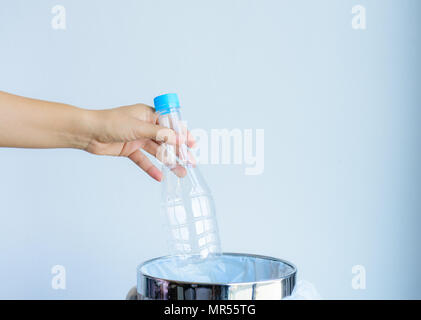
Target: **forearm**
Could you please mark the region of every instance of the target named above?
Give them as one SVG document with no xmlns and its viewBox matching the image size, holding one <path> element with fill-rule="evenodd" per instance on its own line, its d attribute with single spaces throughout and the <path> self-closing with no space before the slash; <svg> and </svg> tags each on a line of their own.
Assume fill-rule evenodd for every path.
<svg viewBox="0 0 421 320">
<path fill-rule="evenodd" d="M 6 93 L 0 91 L 0 147 L 43 148 L 72 148 L 85 149 L 92 137 L 93 117 L 93 111 L 85 110 L 64 104 L 26 98 Z"/>
<path fill-rule="evenodd" d="M 174 145 L 183 143 L 172 129 L 157 124 L 158 116 L 153 108 L 142 103 L 103 110 L 87 110 L 64 104 L 44 101 L 22 97 L 0 91 L 0 147 L 35 148 L 71 148 L 82 149 L 90 153 L 99 155 L 122 156 L 127 157 L 157 181 L 161 181 L 162 173 L 141 150 L 142 150 L 162 160 L 162 143 Z M 181 178 L 187 173 L 183 167 L 178 166 L 172 171 Z M 195 142 L 188 133 L 187 144 L 191 148 Z"/>
</svg>

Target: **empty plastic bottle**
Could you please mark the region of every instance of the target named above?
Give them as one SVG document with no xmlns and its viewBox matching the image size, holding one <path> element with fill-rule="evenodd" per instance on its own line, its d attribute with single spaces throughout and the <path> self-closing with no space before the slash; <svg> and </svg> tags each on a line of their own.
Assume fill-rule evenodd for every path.
<svg viewBox="0 0 421 320">
<path fill-rule="evenodd" d="M 178 147 L 165 144 L 162 157 L 164 158 L 162 188 L 162 210 L 167 218 L 170 250 L 172 254 L 187 255 L 196 255 L 200 258 L 205 258 L 210 255 L 220 253 L 221 249 L 218 228 L 215 213 L 214 202 L 210 190 L 194 162 L 185 143 L 181 143 Z M 158 96 L 154 100 L 155 109 L 159 116 L 159 125 L 174 129 L 182 137 L 186 137 L 187 129 L 181 118 L 179 101 L 177 94 L 171 93 Z M 181 169 L 186 176 L 178 177 L 174 172 Z"/>
</svg>

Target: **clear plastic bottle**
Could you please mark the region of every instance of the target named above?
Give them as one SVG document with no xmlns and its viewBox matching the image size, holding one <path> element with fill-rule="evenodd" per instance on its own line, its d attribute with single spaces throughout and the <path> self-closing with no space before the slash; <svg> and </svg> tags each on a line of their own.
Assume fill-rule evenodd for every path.
<svg viewBox="0 0 421 320">
<path fill-rule="evenodd" d="M 221 248 L 213 198 L 210 191 L 197 166 L 193 162 L 185 143 L 177 147 L 164 145 L 164 158 L 162 188 L 162 198 L 161 209 L 167 218 L 170 250 L 172 254 L 187 255 L 194 255 L 200 258 L 206 258 L 210 255 L 221 253 Z M 187 131 L 181 118 L 179 101 L 176 94 L 166 94 L 154 98 L 155 111 L 159 114 L 159 124 L 172 129 L 182 136 L 186 136 Z M 180 178 L 174 173 L 176 169 L 185 169 L 185 176 Z"/>
</svg>

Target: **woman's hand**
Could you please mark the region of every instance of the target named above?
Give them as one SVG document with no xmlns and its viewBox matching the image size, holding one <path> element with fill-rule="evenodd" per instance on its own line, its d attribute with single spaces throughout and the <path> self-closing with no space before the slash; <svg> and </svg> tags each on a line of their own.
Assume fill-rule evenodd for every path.
<svg viewBox="0 0 421 320">
<path fill-rule="evenodd" d="M 162 177 L 161 171 L 157 169 L 141 150 L 142 149 L 161 160 L 160 144 L 164 143 L 175 145 L 185 143 L 191 148 L 195 142 L 187 132 L 187 137 L 179 136 L 171 129 L 159 126 L 157 122 L 157 115 L 152 107 L 141 104 L 127 106 L 106 110 L 88 110 L 75 107 L 70 105 L 27 98 L 0 91 L 0 147 L 35 148 L 72 148 L 85 150 L 93 154 L 128 157 L 153 178 L 160 181 Z M 181 177 L 187 173 L 184 167 L 177 166 L 172 169 L 175 174 Z"/>
<path fill-rule="evenodd" d="M 149 159 L 140 149 L 142 149 L 162 161 L 161 143 L 165 143 L 175 145 L 182 142 L 180 137 L 172 130 L 168 128 L 162 127 L 157 124 L 158 116 L 152 107 L 142 104 L 135 104 L 137 105 L 126 106 L 108 110 L 90 111 L 92 119 L 92 132 L 91 139 L 84 149 L 92 154 L 118 156 L 128 157 L 153 178 L 160 182 L 162 177 L 162 173 Z M 172 170 L 179 176 L 185 176 L 185 170 L 182 166 L 177 166 Z M 187 146 L 192 148 L 194 141 L 190 134 L 187 134 Z"/>
</svg>

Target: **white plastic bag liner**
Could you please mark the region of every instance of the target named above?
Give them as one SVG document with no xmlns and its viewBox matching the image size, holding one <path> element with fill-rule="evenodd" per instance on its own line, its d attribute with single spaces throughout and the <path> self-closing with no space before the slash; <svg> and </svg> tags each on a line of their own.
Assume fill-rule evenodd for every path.
<svg viewBox="0 0 421 320">
<path fill-rule="evenodd" d="M 297 282 L 295 287 L 291 295 L 283 299 L 288 300 L 319 300 L 322 298 L 321 297 L 313 284 L 305 280 L 301 280 Z"/>
<path fill-rule="evenodd" d="M 138 271 L 143 274 L 156 278 L 193 283 L 230 284 L 239 283 L 256 282 L 280 279 L 288 276 L 295 272 L 295 268 L 284 262 L 277 260 L 270 261 L 270 260 L 257 257 L 245 256 L 234 256 L 227 255 L 223 256 L 218 256 L 206 259 L 198 259 L 190 258 L 182 259 L 170 256 L 164 259 L 155 260 L 141 266 Z"/>
</svg>

